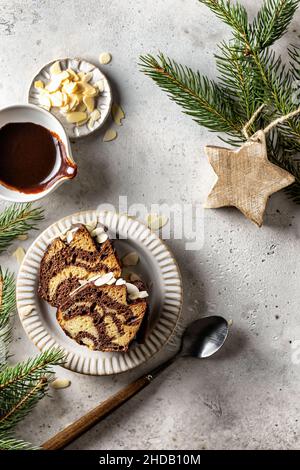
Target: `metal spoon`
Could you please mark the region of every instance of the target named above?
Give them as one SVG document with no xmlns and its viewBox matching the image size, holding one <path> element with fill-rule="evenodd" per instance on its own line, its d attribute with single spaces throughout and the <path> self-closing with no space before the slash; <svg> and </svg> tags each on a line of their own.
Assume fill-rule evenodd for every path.
<svg viewBox="0 0 300 470">
<path fill-rule="evenodd" d="M 189 356 L 201 358 L 206 358 L 211 356 L 217 352 L 223 345 L 228 335 L 228 322 L 223 318 L 219 316 L 210 316 L 192 322 L 186 329 L 182 338 L 182 347 L 179 356 Z"/>
<path fill-rule="evenodd" d="M 223 346 L 228 334 L 228 322 L 223 317 L 217 316 L 210 316 L 202 318 L 191 323 L 185 330 L 182 336 L 180 348 L 176 355 L 156 368 L 149 374 L 152 378 L 156 377 L 159 373 L 180 357 L 208 358 L 214 354 Z"/>
<path fill-rule="evenodd" d="M 182 337 L 180 349 L 177 354 L 145 375 L 141 377 L 96 407 L 51 438 L 41 446 L 43 449 L 52 450 L 57 450 L 65 447 L 128 400 L 147 385 L 165 369 L 176 360 L 181 357 L 207 358 L 213 355 L 223 346 L 228 334 L 228 323 L 224 318 L 217 316 L 210 316 L 195 321 L 187 327 Z"/>
</svg>

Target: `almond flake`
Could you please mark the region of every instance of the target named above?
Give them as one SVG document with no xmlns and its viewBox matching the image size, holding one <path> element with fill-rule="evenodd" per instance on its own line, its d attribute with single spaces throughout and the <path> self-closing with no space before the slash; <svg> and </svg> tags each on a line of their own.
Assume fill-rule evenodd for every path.
<svg viewBox="0 0 300 470">
<path fill-rule="evenodd" d="M 39 98 L 39 102 L 41 106 L 42 107 L 49 111 L 51 108 L 51 102 L 48 96 L 44 95 L 40 95 Z"/>
<path fill-rule="evenodd" d="M 105 233 L 105 229 L 101 226 L 100 227 L 96 227 L 93 231 L 92 229 L 91 236 L 93 237 L 99 235 L 103 233 Z"/>
<path fill-rule="evenodd" d="M 146 298 L 148 297 L 148 295 L 147 291 L 138 291 L 140 290 L 130 292 L 130 291 L 131 290 L 127 289 L 129 295 L 128 295 L 130 300 L 134 300 Z M 128 285 L 127 283 L 126 286 Z"/>
<path fill-rule="evenodd" d="M 51 81 L 46 85 L 46 89 L 50 94 L 55 92 L 58 91 L 61 85 L 61 83 L 56 77 L 55 79 Z"/>
<path fill-rule="evenodd" d="M 50 386 L 54 389 L 63 389 L 69 387 L 71 385 L 71 381 L 67 379 L 62 379 L 58 378 L 56 379 L 50 383 Z"/>
<path fill-rule="evenodd" d="M 94 109 L 96 110 L 92 111 L 91 115 L 91 119 L 94 121 L 97 121 L 101 116 L 101 114 L 99 110 L 98 109 Z"/>
<path fill-rule="evenodd" d="M 122 119 L 126 118 L 123 110 L 119 104 L 113 103 L 112 106 L 112 116 L 115 123 L 116 124 L 120 126 L 122 125 Z"/>
<path fill-rule="evenodd" d="M 129 253 L 122 258 L 122 262 L 123 266 L 136 266 L 139 261 L 139 257 L 137 253 L 136 252 L 133 252 Z"/>
<path fill-rule="evenodd" d="M 160 229 L 167 224 L 169 220 L 166 216 L 153 213 L 154 214 L 148 214 L 147 219 L 147 224 L 149 228 L 155 231 Z"/>
<path fill-rule="evenodd" d="M 92 113 L 95 107 L 95 101 L 93 97 L 85 96 L 83 98 L 83 103 L 84 103 L 86 107 L 88 112 L 91 113 Z"/>
<path fill-rule="evenodd" d="M 129 295 L 130 296 L 134 295 L 135 296 L 139 294 L 139 290 L 137 286 L 131 283 L 126 282 L 126 285 L 127 291 Z"/>
<path fill-rule="evenodd" d="M 108 129 L 105 133 L 103 138 L 103 142 L 108 142 L 116 139 L 117 135 L 117 132 L 113 129 Z"/>
<path fill-rule="evenodd" d="M 147 291 L 140 291 L 139 294 L 139 298 L 144 299 L 142 298 L 147 298 L 149 295 Z"/>
<path fill-rule="evenodd" d="M 18 247 L 13 254 L 15 257 L 18 263 L 21 264 L 25 256 L 25 251 L 22 247 Z"/>
<path fill-rule="evenodd" d="M 80 112 L 76 111 L 74 112 L 70 112 L 66 114 L 66 118 L 69 123 L 78 123 L 87 119 L 87 113 L 85 112 Z"/>
<path fill-rule="evenodd" d="M 72 241 L 74 237 L 74 235 L 79 228 L 80 227 L 75 227 L 77 228 L 74 228 L 70 230 L 66 233 L 66 240 L 69 245 Z"/>
<path fill-rule="evenodd" d="M 24 241 L 28 239 L 28 234 L 22 234 L 20 235 L 19 235 L 16 237 L 19 241 L 20 240 Z"/>
<path fill-rule="evenodd" d="M 81 126 L 87 123 L 88 122 L 88 118 L 85 119 L 76 123 L 76 126 Z"/>
<path fill-rule="evenodd" d="M 95 84 L 101 94 L 104 90 L 104 84 L 103 80 L 99 80 L 99 81 L 95 83 Z"/>
<path fill-rule="evenodd" d="M 85 226 L 90 233 L 91 235 L 91 231 L 92 232 L 96 229 L 98 222 L 96 219 L 95 221 L 93 221 L 87 224 L 85 224 Z"/>
<path fill-rule="evenodd" d="M 21 317 L 24 318 L 28 317 L 32 312 L 34 310 L 34 306 L 32 305 L 29 305 L 25 306 L 20 309 Z"/>
<path fill-rule="evenodd" d="M 93 281 L 95 286 L 101 286 L 110 283 L 113 279 L 114 281 L 111 283 L 115 282 L 115 279 L 113 273 L 111 272 L 108 273 L 100 277 L 94 281 Z"/>
<path fill-rule="evenodd" d="M 98 234 L 96 238 L 97 242 L 101 244 L 105 242 L 108 238 L 108 236 L 106 232 L 104 232 L 99 234 Z"/>
<path fill-rule="evenodd" d="M 88 82 L 92 79 L 93 75 L 91 72 L 89 72 L 85 74 L 82 77 L 82 81 L 84 82 Z"/>
<path fill-rule="evenodd" d="M 56 75 L 61 73 L 61 70 L 60 63 L 61 62 L 57 61 L 53 63 L 50 68 L 50 74 L 52 75 Z"/>
<path fill-rule="evenodd" d="M 90 130 L 92 131 L 94 127 L 95 122 L 91 117 L 88 122 L 88 126 L 89 130 Z"/>
<path fill-rule="evenodd" d="M 111 62 L 112 58 L 111 54 L 107 52 L 104 52 L 99 55 L 99 62 L 104 65 L 106 65 Z"/>
<path fill-rule="evenodd" d="M 42 80 L 38 80 L 34 82 L 34 87 L 37 89 L 43 89 L 44 87 L 44 82 L 40 81 Z"/>
</svg>

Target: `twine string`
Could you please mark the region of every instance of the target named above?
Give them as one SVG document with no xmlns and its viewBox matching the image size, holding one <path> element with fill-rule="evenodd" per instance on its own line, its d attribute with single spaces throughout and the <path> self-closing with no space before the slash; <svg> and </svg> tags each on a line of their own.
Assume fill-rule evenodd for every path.
<svg viewBox="0 0 300 470">
<path fill-rule="evenodd" d="M 300 112 L 300 107 L 297 108 L 297 109 L 291 112 L 286 115 L 280 117 L 271 122 L 267 127 L 263 130 L 266 135 L 272 128 L 273 128 L 279 124 L 299 114 Z"/>
<path fill-rule="evenodd" d="M 250 138 L 250 135 L 248 134 L 248 130 L 251 125 L 253 124 L 257 117 L 260 113 L 264 107 L 265 105 L 266 104 L 262 104 L 254 113 L 249 120 L 245 125 L 242 130 L 243 133 L 247 140 L 251 139 Z"/>
<path fill-rule="evenodd" d="M 274 120 L 263 129 L 263 131 L 265 135 L 270 132 L 273 128 L 291 118 L 299 114 L 300 114 L 300 107 L 298 107 L 298 108 L 291 112 Z M 253 137 L 249 135 L 248 131 L 249 127 L 253 124 L 257 117 L 261 112 L 265 105 L 266 104 L 262 104 L 254 113 L 249 120 L 245 125 L 242 130 L 242 132 L 247 140 L 253 139 L 251 138 Z"/>
</svg>

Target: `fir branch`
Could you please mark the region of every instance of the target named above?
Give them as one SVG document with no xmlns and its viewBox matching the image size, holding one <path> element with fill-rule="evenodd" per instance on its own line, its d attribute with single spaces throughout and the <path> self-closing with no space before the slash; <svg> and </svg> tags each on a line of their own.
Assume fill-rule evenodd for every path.
<svg viewBox="0 0 300 470">
<path fill-rule="evenodd" d="M 235 137 L 241 135 L 242 120 L 234 111 L 234 103 L 217 84 L 205 77 L 187 67 L 182 66 L 160 53 L 157 59 L 151 55 L 141 56 L 140 61 L 141 70 L 155 81 L 168 95 L 172 100 L 183 107 L 185 113 L 191 116 L 198 124 L 202 125 L 215 132 L 226 132 Z"/>
<path fill-rule="evenodd" d="M 11 328 L 9 324 L 10 317 L 14 313 L 16 306 L 15 293 L 15 289 L 14 276 L 7 271 L 3 274 L 0 266 L 0 277 L 2 286 L 2 290 L 0 310 L 0 371 L 5 367 L 8 355 L 8 345 L 10 341 L 11 337 Z"/>
<path fill-rule="evenodd" d="M 23 387 L 23 380 L 35 380 L 39 379 L 43 376 L 49 372 L 48 366 L 54 363 L 61 363 L 63 356 L 60 350 L 54 349 L 50 349 L 38 355 L 37 357 L 29 359 L 14 366 L 8 367 L 0 374 L 0 389 L 1 393 L 9 388 L 19 384 Z"/>
<path fill-rule="evenodd" d="M 271 104 L 279 115 L 290 113 L 295 107 L 293 96 L 293 83 L 291 71 L 287 70 L 280 57 L 276 57 L 275 53 L 267 48 L 283 35 L 288 27 L 299 4 L 300 0 L 265 0 L 265 1 L 252 25 L 243 24 L 244 30 L 247 34 L 240 35 L 235 45 L 229 45 L 226 50 L 223 44 L 223 59 L 217 56 L 218 64 L 223 76 L 222 85 L 232 87 L 232 77 L 237 74 L 233 69 L 233 62 L 236 66 L 240 61 L 240 67 L 245 69 L 244 73 L 247 83 L 251 83 L 255 80 L 257 84 L 252 90 L 258 91 L 261 95 L 257 101 L 261 103 Z M 234 18 L 242 16 L 246 22 L 246 15 L 237 14 L 240 10 L 239 4 L 234 5 L 228 0 L 198 0 L 210 8 L 221 19 L 235 29 Z M 300 133 L 292 120 L 285 124 L 293 133 L 296 138 L 300 137 Z M 243 92 L 241 85 L 246 85 L 239 82 L 241 92 Z M 265 87 L 260 87 L 262 81 Z"/>
<path fill-rule="evenodd" d="M 255 37 L 256 41 L 256 47 L 258 50 L 262 50 L 270 46 L 281 37 L 284 35 L 296 11 L 299 4 L 299 0 L 265 0 L 254 21 L 252 27 L 252 37 Z"/>
<path fill-rule="evenodd" d="M 296 81 L 300 81 L 300 50 L 299 46 L 292 45 L 288 50 L 289 58 L 290 56 L 291 73 Z M 299 87 L 295 87 L 295 91 L 299 91 Z"/>
<path fill-rule="evenodd" d="M 253 66 L 253 71 L 256 76 L 256 80 L 264 85 L 264 93 L 263 98 L 265 103 L 271 106 L 281 115 L 287 114 L 296 108 L 293 99 L 293 82 L 291 73 L 282 62 L 281 57 L 277 57 L 274 51 L 266 49 L 263 53 L 259 54 L 255 52 L 252 54 Z"/>
<path fill-rule="evenodd" d="M 244 122 L 247 122 L 251 117 L 255 111 L 263 102 L 261 94 L 261 87 L 258 87 L 255 75 L 253 72 L 251 62 L 247 56 L 246 58 L 241 50 L 240 43 L 231 41 L 228 45 L 224 42 L 219 45 L 219 53 L 215 55 L 217 68 L 220 73 L 219 79 L 222 86 L 236 103 L 236 112 L 238 112 Z"/>
<path fill-rule="evenodd" d="M 27 442 L 24 441 L 16 438 L 12 435 L 12 433 L 6 431 L 4 434 L 4 432 L 0 432 L 0 451 L 3 450 L 36 450 L 39 449 L 35 446 L 33 446 Z"/>
<path fill-rule="evenodd" d="M 49 350 L 34 358 L 10 367 L 6 367 L 0 374 L 0 432 L 10 430 L 21 420 L 25 417 L 28 413 L 45 394 L 47 390 L 49 381 L 52 373 L 50 366 L 57 364 L 61 364 L 63 360 L 63 355 L 61 351 L 57 350 Z"/>
<path fill-rule="evenodd" d="M 9 325 L 11 314 L 15 309 L 15 287 L 13 275 L 8 272 L 2 273 L 0 268 L 0 274 L 2 281 L 2 299 L 0 313 L 0 449 L 5 450 L 36 449 L 34 447 L 19 439 L 15 438 L 11 432 L 17 423 L 25 417 L 28 413 L 47 392 L 49 380 L 51 379 L 52 373 L 50 366 L 57 364 L 61 364 L 63 360 L 63 354 L 58 350 L 50 350 L 45 352 L 34 358 L 18 364 L 14 366 L 7 366 L 7 346 L 10 339 L 10 335 L 11 331 Z"/>
<path fill-rule="evenodd" d="M 0 266 L 0 278 L 2 281 L 2 290 L 0 310 L 0 330 L 8 324 L 11 312 L 12 312 L 16 309 L 15 290 L 14 275 L 6 270 L 4 275 Z"/>
<path fill-rule="evenodd" d="M 265 0 L 262 6 L 252 24 L 248 24 L 248 17 L 246 9 L 242 5 L 238 3 L 233 4 L 230 0 L 198 0 L 203 4 L 207 6 L 216 16 L 233 29 L 233 33 L 235 37 L 241 44 L 244 43 L 244 50 L 245 56 L 255 50 L 259 52 L 270 46 L 280 38 L 286 31 L 298 7 L 300 0 Z"/>
<path fill-rule="evenodd" d="M 0 253 L 12 243 L 15 238 L 21 235 L 27 234 L 29 230 L 36 229 L 36 222 L 37 222 L 43 219 L 43 210 L 40 208 L 32 208 L 32 203 L 20 204 L 15 203 L 5 208 L 5 209 L 0 215 Z"/>
<path fill-rule="evenodd" d="M 261 104 L 268 104 L 267 111 L 263 113 L 250 130 L 254 132 L 260 127 L 264 127 L 278 117 L 289 113 L 299 106 L 300 95 L 297 82 L 300 78 L 300 57 L 298 48 L 294 46 L 289 52 L 291 59 L 290 69 L 268 48 L 285 33 L 299 4 L 300 0 L 265 0 L 252 24 L 249 23 L 246 9 L 237 2 L 234 3 L 228 0 L 198 0 L 204 5 L 208 6 L 221 20 L 232 28 L 234 39 L 227 44 L 222 43 L 216 56 L 218 70 L 220 74 L 218 84 L 183 66 L 161 55 L 157 59 L 150 55 L 141 57 L 141 67 L 143 72 L 151 77 L 169 96 L 173 100 L 184 108 L 184 112 L 192 116 L 195 121 L 213 131 L 226 133 L 218 137 L 225 142 L 236 145 L 244 139 L 240 129 Z M 296 183 L 288 189 L 297 202 L 300 202 L 300 174 L 299 161 L 295 155 L 300 152 L 300 117 L 296 116 L 288 121 L 279 125 L 276 134 L 281 146 L 273 145 L 273 136 L 267 138 L 271 160 L 296 176 Z"/>
<path fill-rule="evenodd" d="M 290 55 L 294 61 L 294 67 L 287 69 L 287 66 L 283 64 L 280 57 L 276 57 L 275 52 L 267 49 L 262 53 L 253 52 L 252 57 L 254 65 L 253 69 L 256 76 L 256 80 L 261 80 L 263 84 L 264 94 L 264 102 L 269 104 L 275 113 L 269 117 L 272 118 L 287 114 L 299 106 L 299 101 L 300 95 L 295 89 L 295 79 L 299 73 L 299 68 L 297 69 L 299 58 L 295 49 L 289 51 Z M 300 181 L 299 164 L 290 156 L 291 152 L 296 153 L 300 152 L 300 118 L 297 116 L 278 126 L 278 130 L 282 137 L 281 141 L 283 146 L 282 150 L 275 160 L 281 167 L 288 170 L 296 177 L 297 181 L 293 186 L 292 196 L 296 202 L 300 199 L 294 196 L 296 191 L 300 188 Z"/>
<path fill-rule="evenodd" d="M 238 41 L 246 43 L 250 48 L 251 40 L 251 31 L 248 24 L 248 15 L 246 10 L 240 3 L 232 4 L 230 0 L 198 0 L 203 4 L 210 8 L 210 10 L 216 14 L 216 16 L 233 29 L 233 33 L 235 37 Z"/>
<path fill-rule="evenodd" d="M 222 75 L 221 79 L 224 87 L 228 87 L 235 92 L 239 88 L 245 101 L 247 114 L 251 108 L 249 104 L 249 94 L 245 93 L 245 82 L 254 84 L 254 80 L 257 85 L 252 87 L 251 93 L 255 98 L 255 91 L 261 95 L 257 97 L 257 104 L 264 102 L 273 106 L 275 111 L 281 115 L 289 113 L 295 106 L 293 99 L 293 85 L 292 74 L 282 62 L 281 57 L 276 57 L 275 53 L 267 48 L 283 35 L 288 27 L 299 4 L 300 0 L 265 0 L 265 1 L 252 25 L 246 25 L 246 15 L 242 13 L 243 9 L 238 3 L 234 5 L 228 0 L 198 0 L 203 4 L 207 5 L 215 14 L 236 31 L 236 20 L 240 17 L 240 29 L 243 23 L 244 34 L 240 34 L 235 45 L 231 44 L 227 47 L 221 46 L 222 55 L 217 57 L 217 63 Z M 296 138 L 300 138 L 300 129 L 292 123 L 296 120 L 285 124 Z M 237 76 L 239 72 L 239 81 L 234 91 L 232 79 Z M 241 82 L 242 69 L 244 69 L 244 83 Z M 260 87 L 262 82 L 265 87 Z M 236 72 L 233 66 L 237 66 Z"/>
<path fill-rule="evenodd" d="M 47 386 L 47 378 L 41 378 L 16 402 L 6 411 L 0 415 L 0 429 L 4 430 L 6 429 L 10 429 L 18 423 L 29 412 L 39 399 L 43 397 L 45 390 Z"/>
</svg>

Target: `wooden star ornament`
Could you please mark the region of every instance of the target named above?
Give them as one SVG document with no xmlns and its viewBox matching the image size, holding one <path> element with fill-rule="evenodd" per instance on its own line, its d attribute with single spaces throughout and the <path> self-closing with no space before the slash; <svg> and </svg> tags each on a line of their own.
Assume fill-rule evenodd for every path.
<svg viewBox="0 0 300 470">
<path fill-rule="evenodd" d="M 205 151 L 208 157 L 210 163 L 218 178 L 206 201 L 205 207 L 210 208 L 217 208 L 227 206 L 233 206 L 240 210 L 245 216 L 259 226 L 263 224 L 263 216 L 269 196 L 293 183 L 296 179 L 290 173 L 269 161 L 267 155 L 267 151 L 266 140 L 264 131 L 260 130 L 241 147 L 237 150 L 233 150 L 221 147 L 209 146 L 205 146 Z"/>
</svg>

